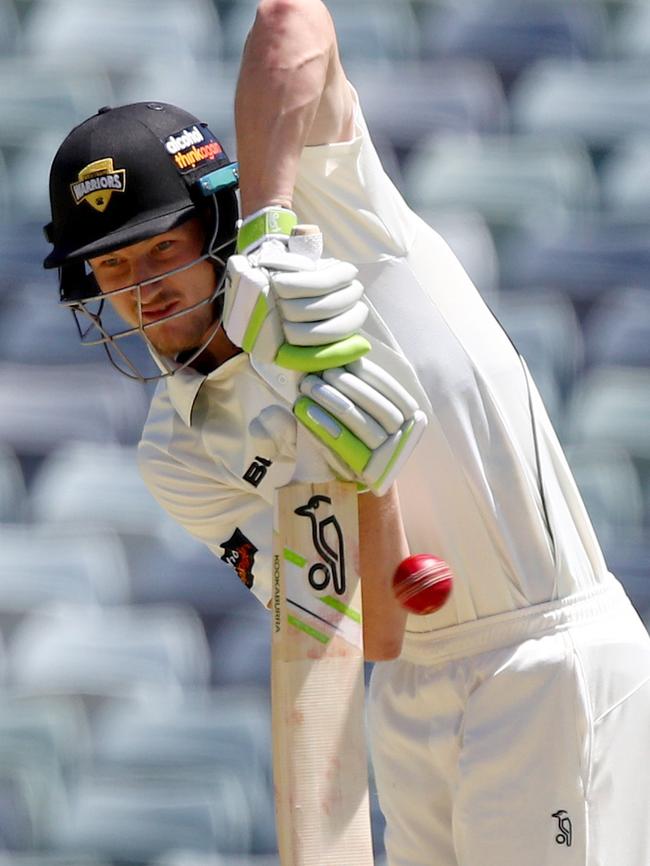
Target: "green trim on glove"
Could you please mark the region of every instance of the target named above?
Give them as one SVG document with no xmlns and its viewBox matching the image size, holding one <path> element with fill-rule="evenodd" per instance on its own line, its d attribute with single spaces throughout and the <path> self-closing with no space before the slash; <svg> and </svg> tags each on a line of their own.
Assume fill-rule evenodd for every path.
<svg viewBox="0 0 650 866">
<path fill-rule="evenodd" d="M 247 326 L 242 342 L 242 347 L 244 351 L 250 354 L 252 351 L 268 313 L 269 307 L 266 295 L 260 294 L 257 300 Z"/>
<path fill-rule="evenodd" d="M 300 422 L 309 430 L 324 444 L 344 461 L 356 474 L 360 475 L 372 456 L 371 450 L 344 426 L 325 410 L 308 397 L 302 396 L 294 403 L 293 412 Z M 309 410 L 316 408 L 318 414 L 325 415 L 332 423 L 332 427 L 339 430 L 337 437 L 324 427 Z"/>
<path fill-rule="evenodd" d="M 373 489 L 380 489 L 384 481 L 392 469 L 407 443 L 415 427 L 415 422 L 413 419 L 403 433 L 397 447 L 392 456 L 383 473 L 372 486 Z"/>
<path fill-rule="evenodd" d="M 371 350 L 371 343 L 359 333 L 338 341 L 320 346 L 298 346 L 286 343 L 281 346 L 275 358 L 275 363 L 285 368 L 306 373 L 313 373 L 336 367 L 341 367 L 356 361 Z"/>
<path fill-rule="evenodd" d="M 290 236 L 293 228 L 298 222 L 296 214 L 291 210 L 279 207 L 267 207 L 243 221 L 239 228 L 237 242 L 237 251 L 245 254 L 247 250 L 255 247 L 267 237 L 280 236 Z"/>
</svg>

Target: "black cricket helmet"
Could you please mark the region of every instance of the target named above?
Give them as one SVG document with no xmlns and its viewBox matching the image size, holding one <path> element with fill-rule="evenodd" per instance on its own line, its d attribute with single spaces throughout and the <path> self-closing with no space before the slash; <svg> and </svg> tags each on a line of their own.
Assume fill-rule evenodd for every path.
<svg viewBox="0 0 650 866">
<path fill-rule="evenodd" d="M 61 302 L 73 310 L 84 345 L 104 344 L 111 361 L 125 374 L 143 380 L 172 374 L 179 367 L 160 358 L 146 336 L 147 324 L 111 333 L 102 324 L 103 297 L 86 260 L 168 231 L 194 216 L 202 216 L 206 229 L 206 241 L 202 256 L 185 267 L 207 258 L 215 263 L 215 293 L 200 304 L 215 302 L 221 293 L 226 261 L 236 245 L 238 165 L 229 159 L 220 143 L 205 123 L 180 108 L 164 103 L 150 102 L 103 108 L 71 131 L 55 155 L 50 174 L 51 221 L 44 231 L 53 248 L 43 263 L 45 268 L 59 268 Z M 144 339 L 163 371 L 155 376 L 142 376 L 125 356 L 118 341 L 137 332 Z M 205 348 L 205 344 L 182 365 L 186 366 Z M 118 290 L 139 291 L 141 284 Z"/>
</svg>

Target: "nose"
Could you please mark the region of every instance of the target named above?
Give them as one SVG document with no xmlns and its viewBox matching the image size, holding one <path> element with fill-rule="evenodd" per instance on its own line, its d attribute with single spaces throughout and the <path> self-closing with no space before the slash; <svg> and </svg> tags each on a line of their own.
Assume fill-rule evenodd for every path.
<svg viewBox="0 0 650 866">
<path fill-rule="evenodd" d="M 156 296 L 162 290 L 163 279 L 156 279 L 159 273 L 159 268 L 149 262 L 144 258 L 135 262 L 133 269 L 133 283 L 139 285 L 139 295 L 142 303 L 146 303 Z"/>
</svg>

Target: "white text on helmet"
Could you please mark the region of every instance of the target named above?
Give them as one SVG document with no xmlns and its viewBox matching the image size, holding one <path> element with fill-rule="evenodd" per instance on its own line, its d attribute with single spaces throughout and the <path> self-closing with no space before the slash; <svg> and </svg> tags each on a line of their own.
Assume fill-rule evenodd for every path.
<svg viewBox="0 0 650 866">
<path fill-rule="evenodd" d="M 72 188 L 75 200 L 78 204 L 88 193 L 104 189 L 108 189 L 122 191 L 124 187 L 124 180 L 123 175 L 119 173 L 103 175 L 86 180 L 82 180 L 72 184 Z"/>
<path fill-rule="evenodd" d="M 189 148 L 190 146 L 198 144 L 204 141 L 204 136 L 195 124 L 191 129 L 186 129 L 179 135 L 170 135 L 165 142 L 165 147 L 168 152 L 173 155 L 184 149 Z"/>
</svg>

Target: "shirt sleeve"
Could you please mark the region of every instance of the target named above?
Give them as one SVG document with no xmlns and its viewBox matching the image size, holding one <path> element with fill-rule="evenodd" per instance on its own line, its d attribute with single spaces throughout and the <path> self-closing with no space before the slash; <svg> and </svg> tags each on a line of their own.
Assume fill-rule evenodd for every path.
<svg viewBox="0 0 650 866">
<path fill-rule="evenodd" d="M 415 237 L 416 227 L 413 214 L 383 168 L 370 137 L 354 88 L 355 124 L 354 136 L 350 141 L 307 147 L 302 152 L 293 203 L 300 220 L 319 225 L 323 231 L 326 254 L 357 263 L 375 262 L 387 256 L 400 257 L 407 253 Z"/>
<path fill-rule="evenodd" d="M 138 459 L 141 475 L 153 496 L 163 508 L 193 536 L 203 543 L 221 560 L 232 566 L 239 578 L 266 607 L 271 597 L 270 579 L 271 559 L 270 541 L 272 537 L 272 509 L 263 498 L 220 482 L 216 479 L 196 472 L 150 441 L 142 440 L 138 449 Z"/>
</svg>

